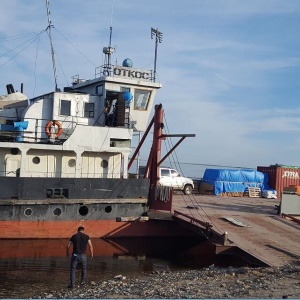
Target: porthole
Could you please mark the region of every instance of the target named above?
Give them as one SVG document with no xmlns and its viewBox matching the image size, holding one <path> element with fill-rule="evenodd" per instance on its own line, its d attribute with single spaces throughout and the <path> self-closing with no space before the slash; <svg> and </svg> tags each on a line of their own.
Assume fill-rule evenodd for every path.
<svg viewBox="0 0 300 300">
<path fill-rule="evenodd" d="M 87 206 L 81 206 L 79 209 L 79 214 L 83 216 L 87 215 L 89 210 Z"/>
<path fill-rule="evenodd" d="M 61 214 L 61 209 L 59 208 L 55 208 L 53 212 L 54 215 L 56 216 L 60 216 Z"/>
<path fill-rule="evenodd" d="M 17 155 L 19 153 L 19 149 L 17 148 L 12 148 L 11 151 L 12 156 L 13 155 Z"/>
<path fill-rule="evenodd" d="M 108 213 L 110 213 L 112 211 L 112 207 L 110 206 L 106 206 L 105 208 L 105 212 Z"/>
<path fill-rule="evenodd" d="M 32 161 L 34 164 L 39 164 L 40 162 L 40 158 L 36 156 L 36 157 L 33 158 Z"/>
<path fill-rule="evenodd" d="M 26 208 L 24 212 L 25 217 L 26 216 L 30 216 L 32 213 L 32 209 L 30 208 Z"/>
<path fill-rule="evenodd" d="M 102 160 L 101 163 L 101 167 L 103 168 L 107 168 L 108 166 L 108 161 L 106 160 Z"/>
<path fill-rule="evenodd" d="M 76 163 L 76 160 L 74 159 L 70 159 L 68 162 L 68 166 L 71 167 L 75 167 Z"/>
</svg>

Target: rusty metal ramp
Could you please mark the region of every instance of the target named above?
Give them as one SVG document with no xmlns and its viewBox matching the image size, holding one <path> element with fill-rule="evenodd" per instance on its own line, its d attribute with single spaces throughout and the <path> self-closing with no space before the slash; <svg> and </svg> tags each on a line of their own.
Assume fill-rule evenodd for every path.
<svg viewBox="0 0 300 300">
<path fill-rule="evenodd" d="M 180 195 L 176 195 L 173 199 L 173 205 L 174 209 L 203 223 L 212 225 L 211 230 L 215 233 L 221 236 L 226 232 L 228 233 L 228 243 L 237 247 L 246 253 L 270 266 L 279 267 L 290 264 L 298 264 L 300 257 L 300 225 L 292 221 L 285 218 L 281 218 L 277 213 L 276 207 L 279 203 L 279 200 L 275 199 L 239 197 L 225 197 L 194 195 L 190 196 Z M 191 209 L 191 207 L 197 207 L 197 209 Z M 242 224 L 247 226 L 240 226 Z"/>
</svg>

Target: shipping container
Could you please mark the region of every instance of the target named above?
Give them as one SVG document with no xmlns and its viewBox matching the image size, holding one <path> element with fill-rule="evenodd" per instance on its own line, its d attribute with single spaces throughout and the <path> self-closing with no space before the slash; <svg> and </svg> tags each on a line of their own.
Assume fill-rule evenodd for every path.
<svg viewBox="0 0 300 300">
<path fill-rule="evenodd" d="M 263 167 L 265 166 L 259 166 L 257 167 L 257 171 L 268 174 L 269 178 L 269 179 L 268 183 L 270 188 L 276 190 L 278 199 L 282 199 L 282 192 L 285 187 L 292 186 L 299 186 L 300 184 L 300 167 L 283 166 L 279 165 L 280 166 L 274 165 L 276 166 Z"/>
</svg>

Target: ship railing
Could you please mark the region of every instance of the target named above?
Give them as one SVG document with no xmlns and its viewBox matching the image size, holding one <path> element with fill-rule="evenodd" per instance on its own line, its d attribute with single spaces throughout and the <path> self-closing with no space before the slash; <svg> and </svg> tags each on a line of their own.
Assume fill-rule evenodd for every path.
<svg viewBox="0 0 300 300">
<path fill-rule="evenodd" d="M 4 130 L 0 128 L 0 142 L 16 142 L 49 143 L 49 137 L 46 132 L 46 125 L 49 121 L 53 121 L 53 120 L 37 118 L 26 118 L 20 122 L 28 121 L 28 127 L 21 130 L 17 127 L 15 129 L 12 125 L 10 129 L 6 129 L 3 125 Z M 119 127 L 128 128 L 133 127 L 129 119 L 127 110 L 125 113 L 125 120 L 121 121 L 113 115 L 115 117 L 110 119 L 105 118 L 102 122 L 100 116 L 91 123 L 87 118 L 75 116 L 67 116 L 68 119 L 64 118 L 59 118 L 55 120 L 59 122 L 60 126 L 62 127 L 62 131 L 60 135 L 55 137 L 55 143 L 59 144 L 64 142 L 71 136 L 75 129 L 77 125 L 86 126 L 109 127 Z M 16 118 L 6 118 L 2 121 L 8 124 L 13 124 L 17 122 Z M 55 131 L 57 134 L 58 128 L 55 124 Z"/>
<path fill-rule="evenodd" d="M 72 79 L 72 85 L 74 85 L 82 83 L 86 81 L 86 79 L 83 79 L 79 78 L 79 74 L 77 74 L 71 77 Z"/>
<path fill-rule="evenodd" d="M 7 130 L 8 126 L 3 126 L 3 129 L 0 130 L 0 142 L 38 142 L 45 143 L 49 141 L 49 138 L 46 132 L 46 125 L 49 121 L 53 121 L 48 119 L 28 118 L 19 122 L 13 118 L 6 118 L 2 120 L 7 125 L 12 125 L 17 123 L 21 123 L 26 124 L 28 121 L 28 126 L 26 126 L 21 130 L 16 126 L 11 126 L 12 129 L 8 128 Z M 78 122 L 78 118 L 76 118 L 76 123 L 74 120 L 70 121 L 66 120 L 57 120 L 62 127 L 63 130 L 58 139 L 64 141 L 71 135 L 75 128 Z M 59 128 L 54 129 L 57 131 Z"/>
<path fill-rule="evenodd" d="M 46 119 L 26 118 L 26 120 L 30 123 L 29 130 L 24 131 L 24 141 L 31 142 L 29 141 L 36 142 L 48 142 L 49 140 L 49 136 L 47 135 L 46 128 L 46 124 L 50 121 L 54 121 L 52 120 Z M 77 124 L 74 120 L 68 121 L 70 120 L 54 120 L 59 122 L 62 129 L 62 133 L 58 136 L 58 132 L 59 128 L 55 125 L 54 134 L 57 138 L 56 137 L 56 142 L 59 143 L 64 141 L 68 139 L 74 131 Z"/>
</svg>

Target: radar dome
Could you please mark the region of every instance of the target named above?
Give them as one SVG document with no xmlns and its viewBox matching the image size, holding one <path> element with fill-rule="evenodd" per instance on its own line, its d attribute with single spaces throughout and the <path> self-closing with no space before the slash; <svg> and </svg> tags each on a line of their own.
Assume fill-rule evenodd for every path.
<svg viewBox="0 0 300 300">
<path fill-rule="evenodd" d="M 127 67 L 131 68 L 133 65 L 133 63 L 131 59 L 127 58 L 123 61 L 122 65 L 123 67 Z"/>
</svg>

